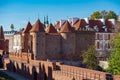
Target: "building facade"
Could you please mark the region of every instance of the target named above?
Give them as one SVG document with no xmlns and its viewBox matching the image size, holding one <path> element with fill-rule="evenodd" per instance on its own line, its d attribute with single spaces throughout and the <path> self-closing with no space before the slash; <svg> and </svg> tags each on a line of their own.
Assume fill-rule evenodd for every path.
<svg viewBox="0 0 120 80">
<path fill-rule="evenodd" d="M 99 56 L 104 57 L 109 57 L 110 53 L 113 48 L 113 46 L 111 44 L 112 39 L 114 39 L 114 35 L 115 37 L 114 33 L 96 33 L 96 41 L 95 39 L 96 48 L 97 52 L 98 50 Z M 103 56 L 103 54 L 104 54 L 104 55 Z"/>
<path fill-rule="evenodd" d="M 21 45 L 22 41 L 22 31 L 18 31 L 18 32 L 14 34 L 13 39 L 13 52 L 20 53 L 22 48 L 22 43 Z"/>
<path fill-rule="evenodd" d="M 4 31 L 5 39 L 9 40 L 9 52 L 14 52 L 13 46 L 14 44 L 14 34 L 18 32 L 16 31 Z"/>
</svg>

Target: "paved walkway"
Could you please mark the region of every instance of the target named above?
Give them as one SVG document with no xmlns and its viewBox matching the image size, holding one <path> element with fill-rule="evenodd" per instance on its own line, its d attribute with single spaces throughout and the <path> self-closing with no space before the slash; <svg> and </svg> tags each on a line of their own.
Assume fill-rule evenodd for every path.
<svg viewBox="0 0 120 80">
<path fill-rule="evenodd" d="M 1 69 L 0 70 L 2 72 L 3 72 L 12 77 L 16 80 L 28 80 L 26 78 L 20 75 L 7 70 Z"/>
</svg>

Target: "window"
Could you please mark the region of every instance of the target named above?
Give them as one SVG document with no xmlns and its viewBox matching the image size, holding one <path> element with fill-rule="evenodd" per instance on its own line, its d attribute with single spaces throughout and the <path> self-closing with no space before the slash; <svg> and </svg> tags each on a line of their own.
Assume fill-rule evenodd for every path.
<svg viewBox="0 0 120 80">
<path fill-rule="evenodd" d="M 110 40 L 110 34 L 108 34 L 108 40 Z"/>
<path fill-rule="evenodd" d="M 97 42 L 97 49 L 101 48 L 100 47 L 100 42 Z"/>
<path fill-rule="evenodd" d="M 97 33 L 97 39 L 101 38 L 100 37 L 99 33 L 98 35 Z"/>
<path fill-rule="evenodd" d="M 108 49 L 110 49 L 110 43 L 108 43 Z"/>
</svg>

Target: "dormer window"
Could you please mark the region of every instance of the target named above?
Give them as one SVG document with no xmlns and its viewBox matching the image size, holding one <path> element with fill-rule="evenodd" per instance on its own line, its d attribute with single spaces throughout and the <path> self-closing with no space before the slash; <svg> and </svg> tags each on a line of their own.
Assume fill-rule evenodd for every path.
<svg viewBox="0 0 120 80">
<path fill-rule="evenodd" d="M 96 26 L 98 25 L 94 26 L 94 29 L 97 33 L 99 30 L 100 29 Z"/>
<path fill-rule="evenodd" d="M 105 26 L 101 27 L 104 29 L 107 27 Z"/>
</svg>

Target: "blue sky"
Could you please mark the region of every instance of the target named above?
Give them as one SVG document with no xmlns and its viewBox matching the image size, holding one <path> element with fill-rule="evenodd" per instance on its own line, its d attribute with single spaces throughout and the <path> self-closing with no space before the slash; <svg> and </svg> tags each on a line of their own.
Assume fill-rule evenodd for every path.
<svg viewBox="0 0 120 80">
<path fill-rule="evenodd" d="M 15 28 L 15 29 L 19 30 L 20 28 L 24 28 L 29 20 L 33 25 L 38 18 L 43 22 L 43 20 L 44 16 L 48 15 L 49 19 L 53 24 L 57 21 L 61 19 L 65 19 L 73 17 L 77 17 L 82 18 L 88 17 L 95 11 L 100 11 L 105 10 L 107 11 L 112 10 L 116 12 L 118 14 L 120 14 L 120 0 L 0 0 L 0 26 L 1 24 L 4 28 L 4 30 L 10 30 L 10 24 L 14 24 Z"/>
</svg>

